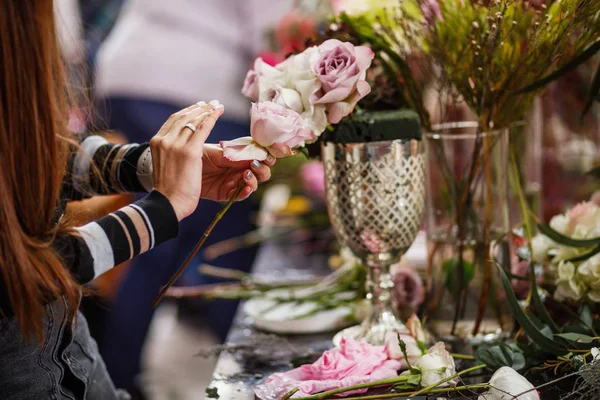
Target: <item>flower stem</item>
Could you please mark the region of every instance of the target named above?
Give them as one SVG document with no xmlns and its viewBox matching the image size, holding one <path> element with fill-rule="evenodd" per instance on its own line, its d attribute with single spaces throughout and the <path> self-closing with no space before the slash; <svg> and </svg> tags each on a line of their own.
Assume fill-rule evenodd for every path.
<svg viewBox="0 0 600 400">
<path fill-rule="evenodd" d="M 475 360 L 475 357 L 471 355 L 462 354 L 456 353 L 451 353 L 451 355 L 454 359 L 469 360 Z"/>
<path fill-rule="evenodd" d="M 415 396 L 426 393 L 438 386 L 455 378 L 459 376 L 467 373 L 473 371 L 484 368 L 488 365 L 485 364 L 482 364 L 466 369 L 455 374 L 436 383 L 411 394 L 411 396 Z"/>
<path fill-rule="evenodd" d="M 360 384 L 339 388 L 328 391 L 305 397 L 302 397 L 297 400 L 324 400 L 335 395 L 343 393 L 354 390 L 360 389 L 371 388 L 381 386 L 391 385 L 407 381 L 409 377 L 405 375 L 392 378 Z"/>
<path fill-rule="evenodd" d="M 370 395 L 355 397 L 345 397 L 344 400 L 372 400 L 387 399 L 389 398 L 393 399 L 397 399 L 400 397 L 411 397 L 413 392 L 399 392 L 397 393 L 382 394 L 374 395 Z M 437 394 L 457 391 L 479 389 L 485 388 L 489 388 L 491 386 L 487 383 L 480 384 L 468 385 L 446 388 L 432 389 L 425 394 Z M 300 398 L 297 400 L 302 400 L 306 398 Z"/>
<path fill-rule="evenodd" d="M 193 259 L 217 224 L 222 218 L 234 202 L 235 200 L 246 185 L 245 182 L 241 182 L 233 195 L 214 218 L 187 258 L 168 282 L 161 290 L 159 294 L 153 303 L 153 307 L 156 307 L 164 297 L 168 290 L 182 274 Z"/>
<path fill-rule="evenodd" d="M 280 400 L 289 400 L 295 393 L 299 391 L 299 388 L 295 387 L 284 395 Z"/>
</svg>

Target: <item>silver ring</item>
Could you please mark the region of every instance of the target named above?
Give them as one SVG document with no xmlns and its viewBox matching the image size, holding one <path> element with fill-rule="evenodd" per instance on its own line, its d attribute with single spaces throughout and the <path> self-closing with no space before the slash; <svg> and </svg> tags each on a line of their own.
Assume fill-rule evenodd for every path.
<svg viewBox="0 0 600 400">
<path fill-rule="evenodd" d="M 191 133 L 195 133 L 196 129 L 196 128 L 193 124 L 189 123 L 187 123 L 183 129 L 188 128 L 193 132 Z"/>
</svg>

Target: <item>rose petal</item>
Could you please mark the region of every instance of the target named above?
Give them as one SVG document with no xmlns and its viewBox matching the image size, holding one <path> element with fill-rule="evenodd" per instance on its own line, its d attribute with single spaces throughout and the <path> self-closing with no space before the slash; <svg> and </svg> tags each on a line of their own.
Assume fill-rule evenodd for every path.
<svg viewBox="0 0 600 400">
<path fill-rule="evenodd" d="M 223 149 L 223 156 L 231 161 L 236 161 L 255 160 L 262 161 L 266 159 L 269 153 L 265 149 L 254 142 L 251 137 L 244 137 L 229 141 L 221 141 L 220 144 Z"/>
</svg>

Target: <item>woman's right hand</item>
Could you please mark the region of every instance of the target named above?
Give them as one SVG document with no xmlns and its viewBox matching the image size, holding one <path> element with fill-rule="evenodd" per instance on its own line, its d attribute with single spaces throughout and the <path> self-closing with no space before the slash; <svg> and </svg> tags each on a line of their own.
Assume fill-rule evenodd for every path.
<svg viewBox="0 0 600 400">
<path fill-rule="evenodd" d="M 224 108 L 216 100 L 208 104 L 201 102 L 184 109 L 174 114 L 169 118 L 150 142 L 152 156 L 154 187 L 169 199 L 179 221 L 191 214 L 197 207 L 202 190 L 202 166 L 203 146 L 218 118 L 224 113 Z M 190 123 L 196 127 L 195 132 L 185 126 Z"/>
</svg>

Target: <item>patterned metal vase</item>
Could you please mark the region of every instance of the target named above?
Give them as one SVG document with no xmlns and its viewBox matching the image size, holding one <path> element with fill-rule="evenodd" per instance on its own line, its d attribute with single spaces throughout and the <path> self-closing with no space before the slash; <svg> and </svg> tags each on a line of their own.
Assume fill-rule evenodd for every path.
<svg viewBox="0 0 600 400">
<path fill-rule="evenodd" d="M 425 159 L 423 143 L 416 140 L 395 140 L 378 142 L 344 144 L 326 143 L 322 144 L 322 156 L 325 168 L 326 192 L 328 211 L 336 235 L 341 244 L 347 247 L 368 266 L 367 296 L 372 306 L 369 315 L 361 325 L 349 328 L 337 334 L 333 342 L 338 342 L 343 337 L 352 337 L 378 345 L 384 343 L 386 333 L 392 331 L 404 332 L 406 328 L 397 317 L 391 303 L 394 285 L 390 272 L 390 265 L 397 263 L 413 242 L 420 228 L 425 209 Z"/>
</svg>

